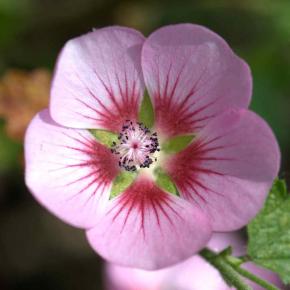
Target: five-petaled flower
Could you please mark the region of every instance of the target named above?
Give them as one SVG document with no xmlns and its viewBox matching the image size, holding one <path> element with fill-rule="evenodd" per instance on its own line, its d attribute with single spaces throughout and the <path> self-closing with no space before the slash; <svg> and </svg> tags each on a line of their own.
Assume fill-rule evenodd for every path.
<svg viewBox="0 0 290 290">
<path fill-rule="evenodd" d="M 27 131 L 25 143 L 26 167 L 26 183 L 37 200 L 61 219 L 77 227 L 85 229 L 91 246 L 105 259 L 122 265 L 150 269 L 165 267 L 186 259 L 205 246 L 214 231 L 230 231 L 242 227 L 252 219 L 262 206 L 268 191 L 278 172 L 280 159 L 279 147 L 271 130 L 263 120 L 248 109 L 252 90 L 251 72 L 245 62 L 235 55 L 223 39 L 211 31 L 198 25 L 181 24 L 164 27 L 154 32 L 146 39 L 136 30 L 120 27 L 112 27 L 99 29 L 69 41 L 64 47 L 58 59 L 51 88 L 50 108 L 39 113 L 32 121 Z M 149 94 L 153 105 L 155 120 L 154 127 L 150 128 L 139 122 L 138 118 L 145 87 Z M 185 149 L 175 153 L 163 152 L 162 145 L 176 136 L 193 135 L 192 140 Z M 126 188 L 114 195 L 110 194 L 113 183 L 123 171 L 136 176 L 135 180 Z M 119 134 L 119 139 L 109 147 L 100 143 L 93 133 L 93 129 L 102 129 Z M 160 168 L 166 175 L 178 191 L 174 194 L 156 182 L 156 173 Z"/>
</svg>

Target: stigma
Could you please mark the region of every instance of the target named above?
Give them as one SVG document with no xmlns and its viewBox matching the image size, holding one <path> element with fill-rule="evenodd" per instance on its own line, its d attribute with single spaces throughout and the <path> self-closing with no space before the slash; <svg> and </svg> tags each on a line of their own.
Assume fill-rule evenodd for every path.
<svg viewBox="0 0 290 290">
<path fill-rule="evenodd" d="M 119 142 L 113 142 L 111 149 L 111 152 L 114 154 L 119 155 L 119 166 L 124 169 L 128 171 L 135 171 L 141 168 L 149 168 L 151 164 L 157 161 L 156 152 L 161 150 L 160 149 L 158 138 L 156 132 L 151 132 L 143 123 L 126 120 L 118 137 Z"/>
</svg>

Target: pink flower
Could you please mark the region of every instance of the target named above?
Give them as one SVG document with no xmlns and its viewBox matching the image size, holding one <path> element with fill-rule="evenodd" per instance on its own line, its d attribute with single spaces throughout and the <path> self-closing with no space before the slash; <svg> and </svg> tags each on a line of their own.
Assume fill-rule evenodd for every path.
<svg viewBox="0 0 290 290">
<path fill-rule="evenodd" d="M 53 213 L 66 222 L 86 230 L 89 243 L 103 258 L 121 265 L 150 269 L 165 267 L 184 260 L 203 248 L 214 231 L 231 231 L 244 226 L 261 208 L 271 185 L 278 172 L 280 155 L 276 139 L 267 124 L 254 113 L 248 110 L 252 87 L 251 75 L 248 66 L 234 54 L 224 40 L 204 27 L 188 24 L 181 24 L 164 27 L 154 32 L 146 39 L 138 32 L 132 29 L 117 27 L 99 29 L 69 41 L 62 50 L 57 63 L 51 90 L 50 109 L 39 113 L 32 121 L 27 131 L 25 143 L 26 167 L 26 183 L 37 200 Z M 138 122 L 138 113 L 146 86 L 154 106 L 155 118 L 154 130 L 150 130 Z M 162 150 L 163 141 L 179 135 L 195 135 L 187 148 L 175 154 L 165 154 Z M 136 180 L 126 189 L 115 197 L 110 196 L 111 185 L 119 173 L 131 171 L 139 173 Z M 87 129 L 104 129 L 120 134 L 118 143 L 113 144 L 111 149 L 99 143 Z M 179 191 L 179 195 L 174 195 L 159 187 L 155 182 L 155 168 L 160 168 L 169 175 Z"/>
<path fill-rule="evenodd" d="M 155 271 L 146 271 L 138 269 L 127 268 L 108 263 L 106 265 L 105 272 L 106 290 L 161 290 L 165 289 L 176 290 L 231 290 L 236 289 L 227 285 L 217 270 L 207 262 L 196 254 L 195 256 L 175 266 L 161 270 Z M 239 233 L 225 233 L 221 234 L 214 234 L 208 245 L 212 250 L 220 251 L 232 244 L 235 255 L 242 255 L 246 254 L 246 244 Z M 255 275 L 275 285 L 282 290 L 286 288 L 276 274 L 268 270 L 261 268 L 250 262 L 243 264 L 243 267 Z M 262 290 L 265 289 L 248 280 L 244 281 L 255 290 Z"/>
</svg>

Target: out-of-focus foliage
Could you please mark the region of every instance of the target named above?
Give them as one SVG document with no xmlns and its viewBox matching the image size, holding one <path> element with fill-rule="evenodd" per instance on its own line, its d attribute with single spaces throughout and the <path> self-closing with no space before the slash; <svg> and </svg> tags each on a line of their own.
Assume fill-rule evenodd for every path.
<svg viewBox="0 0 290 290">
<path fill-rule="evenodd" d="M 4 126 L 4 121 L 0 122 L 0 174 L 6 171 L 11 170 L 16 167 L 20 157 L 19 156 L 21 149 L 20 144 L 18 144 L 10 139 L 4 132 L 3 128 Z"/>
</svg>

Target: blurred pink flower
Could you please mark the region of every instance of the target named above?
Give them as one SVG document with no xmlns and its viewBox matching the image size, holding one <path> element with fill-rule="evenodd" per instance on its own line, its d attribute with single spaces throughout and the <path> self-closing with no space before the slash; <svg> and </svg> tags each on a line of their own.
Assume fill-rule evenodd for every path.
<svg viewBox="0 0 290 290">
<path fill-rule="evenodd" d="M 32 121 L 26 135 L 25 145 L 26 165 L 26 183 L 39 202 L 64 221 L 86 230 L 88 239 L 93 248 L 105 259 L 122 265 L 147 269 L 155 269 L 171 265 L 188 258 L 205 246 L 213 231 L 230 231 L 244 226 L 261 208 L 271 185 L 278 172 L 280 155 L 276 139 L 265 121 L 247 109 L 250 100 L 252 84 L 249 68 L 240 58 L 236 56 L 222 38 L 203 27 L 190 24 L 182 24 L 164 27 L 154 32 L 146 39 L 138 32 L 132 29 L 117 27 L 99 29 L 69 41 L 62 50 L 56 66 L 51 89 L 50 109 L 40 112 Z M 155 120 L 154 133 L 138 122 L 138 114 L 146 86 L 154 106 Z M 126 170 L 138 172 L 138 177 L 126 190 L 114 198 L 110 198 L 110 190 L 113 182 L 119 173 Z M 187 148 L 176 154 L 163 154 L 162 143 L 172 137 L 188 134 L 196 136 Z M 120 142 L 110 149 L 99 143 L 88 130 L 96 128 L 120 133 Z M 173 195 L 158 186 L 155 182 L 154 168 L 160 167 L 169 175 L 179 190 L 180 196 Z"/>
<path fill-rule="evenodd" d="M 202 258 L 197 255 L 185 261 L 172 267 L 156 271 L 148 271 L 137 269 L 121 267 L 113 264 L 107 263 L 105 267 L 105 281 L 107 290 L 194 290 L 227 290 L 236 289 L 227 285 L 217 270 Z M 239 233 L 225 233 L 221 234 L 214 234 L 208 245 L 212 250 L 220 251 L 232 244 L 235 255 L 244 255 L 246 252 L 246 243 Z M 243 267 L 258 276 L 277 286 L 282 290 L 286 288 L 276 274 L 268 270 L 261 268 L 248 261 Z M 246 280 L 244 281 L 255 290 L 262 290 L 265 289 L 250 281 Z"/>
</svg>

